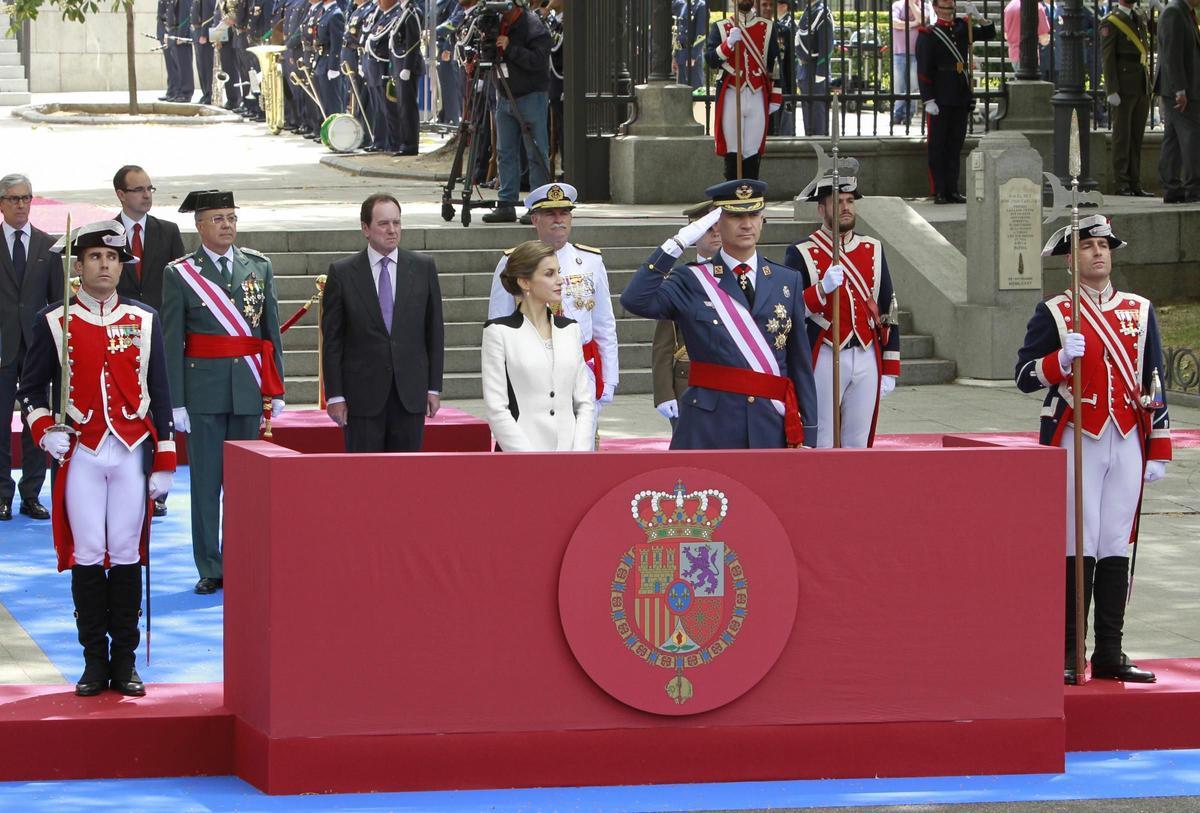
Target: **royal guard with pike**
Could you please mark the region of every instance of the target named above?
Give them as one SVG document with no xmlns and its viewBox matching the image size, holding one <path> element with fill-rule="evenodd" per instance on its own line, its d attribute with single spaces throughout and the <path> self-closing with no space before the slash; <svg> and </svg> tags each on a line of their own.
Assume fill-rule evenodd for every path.
<svg viewBox="0 0 1200 813">
<path fill-rule="evenodd" d="M 778 38 L 772 35 L 773 21 L 756 13 L 753 0 L 738 0 L 734 16 L 712 23 L 706 43 L 706 61 L 709 68 L 720 72 L 721 77 L 716 96 L 716 121 L 720 124 L 715 129 L 716 153 L 724 158 L 725 177 L 727 181 L 739 178 L 757 179 L 761 159 L 766 143 L 768 116 L 781 107 L 782 94 L 774 85 L 773 78 L 779 56 Z M 740 144 L 743 159 L 740 177 L 737 164 L 737 149 Z"/>
<path fill-rule="evenodd" d="M 171 405 L 162 330 L 157 313 L 144 304 L 118 296 L 116 289 L 123 263 L 135 259 L 127 250 L 124 227 L 116 221 L 101 221 L 75 230 L 71 250 L 75 257 L 73 269 L 83 281 L 65 320 L 62 302 L 43 309 L 36 323 L 17 399 L 38 445 L 61 462 L 53 490 L 53 532 L 59 572 L 70 569 L 78 637 L 84 651 L 85 669 L 76 686 L 76 695 L 92 696 L 109 687 L 127 696 L 143 696 L 146 690 L 135 668 L 142 595 L 141 565 L 149 565 L 149 531 L 154 499 L 169 492 L 176 464 Z M 62 367 L 64 335 L 69 374 L 68 399 L 62 399 Z M 56 423 L 53 410 L 65 406 L 66 418 Z M 53 408 L 46 394 L 53 384 Z M 65 249 L 66 237 L 53 250 Z"/>
<path fill-rule="evenodd" d="M 783 263 L 799 271 L 803 281 L 809 339 L 814 351 L 813 362 L 819 408 L 817 447 L 833 447 L 832 292 L 840 286 L 840 401 L 843 447 L 861 448 L 873 446 L 880 399 L 893 391 L 900 372 L 900 334 L 894 311 L 894 291 L 881 241 L 856 233 L 855 201 L 861 198 L 855 177 L 839 176 L 839 212 L 840 263 L 833 263 L 833 176 L 829 174 L 817 180 L 806 200 L 815 201 L 823 225 L 804 240 L 789 247 Z"/>
<path fill-rule="evenodd" d="M 1111 252 L 1127 244 L 1114 235 L 1108 218 L 1097 213 L 1079 220 L 1080 333 L 1071 332 L 1074 303 L 1069 290 L 1037 305 L 1016 363 L 1016 383 L 1024 393 L 1049 388 L 1042 411 L 1040 443 L 1074 450 L 1071 362 L 1081 358 L 1083 534 L 1085 620 L 1093 591 L 1095 599 L 1095 649 L 1091 658 L 1092 676 L 1128 682 L 1155 682 L 1155 675 L 1132 664 L 1122 651 L 1122 632 L 1130 576 L 1129 555 L 1136 540 L 1143 483 L 1161 479 L 1172 454 L 1167 409 L 1158 379 L 1162 363 L 1161 343 L 1152 303 L 1140 295 L 1117 291 L 1111 282 Z M 1077 683 L 1075 611 L 1075 515 L 1067 510 L 1065 683 Z M 1043 256 L 1065 256 L 1070 267 L 1071 226 L 1056 231 L 1044 248 Z M 1068 506 L 1074 498 L 1074 457 L 1068 453 Z"/>
</svg>

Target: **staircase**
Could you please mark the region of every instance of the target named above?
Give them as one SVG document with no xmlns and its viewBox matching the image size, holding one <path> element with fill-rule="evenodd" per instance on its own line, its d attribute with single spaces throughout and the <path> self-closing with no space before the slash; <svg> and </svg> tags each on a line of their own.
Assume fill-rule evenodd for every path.
<svg viewBox="0 0 1200 813">
<path fill-rule="evenodd" d="M 30 102 L 29 82 L 22 64 L 17 41 L 8 31 L 11 21 L 7 14 L 0 14 L 0 107 L 24 105 Z"/>
<path fill-rule="evenodd" d="M 446 344 L 443 395 L 447 400 L 481 398 L 480 347 L 494 266 L 503 250 L 532 235 L 532 230 L 519 228 L 474 227 L 469 229 L 405 229 L 400 246 L 430 254 L 437 264 L 442 293 Z M 669 225 L 616 223 L 609 225 L 580 225 L 572 232 L 573 241 L 602 248 L 609 275 L 619 343 L 620 381 L 618 393 L 649 393 L 652 389 L 650 365 L 654 322 L 624 312 L 617 299 L 637 267 L 673 228 Z M 242 232 L 238 244 L 264 251 L 273 261 L 281 321 L 287 319 L 314 293 L 316 276 L 326 272 L 331 262 L 363 248 L 359 230 L 292 232 Z M 315 307 L 284 335 L 285 368 L 289 403 L 308 404 L 317 403 L 317 319 Z M 911 335 L 911 316 L 901 313 L 902 385 L 945 383 L 956 376 L 953 362 L 932 358 L 932 337 Z M 760 249 L 764 256 L 781 260 L 788 243 L 813 230 L 814 224 L 767 223 Z"/>
</svg>

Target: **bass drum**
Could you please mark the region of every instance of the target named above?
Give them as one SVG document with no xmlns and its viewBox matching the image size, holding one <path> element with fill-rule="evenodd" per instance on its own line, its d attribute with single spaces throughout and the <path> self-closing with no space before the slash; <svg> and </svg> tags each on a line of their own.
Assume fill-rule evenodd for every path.
<svg viewBox="0 0 1200 813">
<path fill-rule="evenodd" d="M 360 149 L 364 141 L 365 133 L 363 126 L 354 116 L 343 113 L 329 115 L 322 124 L 320 134 L 321 143 L 331 150 L 340 153 L 352 152 Z"/>
</svg>

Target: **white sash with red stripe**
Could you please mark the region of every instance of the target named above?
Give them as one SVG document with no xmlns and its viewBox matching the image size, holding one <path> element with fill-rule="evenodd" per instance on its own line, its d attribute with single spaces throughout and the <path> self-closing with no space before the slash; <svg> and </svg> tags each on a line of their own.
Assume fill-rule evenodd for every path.
<svg viewBox="0 0 1200 813">
<path fill-rule="evenodd" d="M 872 301 L 871 286 L 866 285 L 866 277 L 856 264 L 852 257 L 843 250 L 839 254 L 840 263 L 846 271 L 846 279 L 864 302 Z M 832 238 L 822 230 L 818 230 L 811 235 L 811 239 L 831 257 L 831 263 L 834 256 Z"/>
<path fill-rule="evenodd" d="M 251 337 L 252 333 L 249 326 L 225 291 L 209 280 L 191 263 L 190 258 L 179 261 L 176 265 L 183 272 L 179 275 L 197 295 L 217 320 L 228 335 L 236 337 Z M 261 353 L 242 356 L 258 385 L 262 386 L 262 366 Z"/>
<path fill-rule="evenodd" d="M 1081 314 L 1096 331 L 1131 393 L 1141 393 L 1141 386 L 1128 351 L 1094 302 L 1086 295 L 1081 295 Z"/>
<path fill-rule="evenodd" d="M 727 294 L 713 276 L 708 263 L 700 263 L 689 266 L 712 303 L 723 326 L 750 368 L 756 372 L 778 376 L 782 375 L 778 363 L 764 336 L 755 323 L 752 316 L 746 308 Z M 772 404 L 781 416 L 785 413 L 784 403 L 772 399 Z"/>
</svg>

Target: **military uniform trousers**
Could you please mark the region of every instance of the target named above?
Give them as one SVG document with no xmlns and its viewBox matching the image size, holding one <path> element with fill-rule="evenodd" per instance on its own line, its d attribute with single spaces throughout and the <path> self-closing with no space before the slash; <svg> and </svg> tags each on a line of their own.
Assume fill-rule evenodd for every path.
<svg viewBox="0 0 1200 813">
<path fill-rule="evenodd" d="M 189 409 L 191 428 L 187 444 L 191 482 L 191 510 L 193 553 L 200 578 L 223 578 L 220 531 L 223 472 L 223 445 L 226 440 L 253 440 L 258 438 L 261 413 L 242 415 L 227 413 L 196 413 Z"/>
<path fill-rule="evenodd" d="M 242 76 L 239 65 L 237 53 L 231 38 L 222 44 L 219 57 L 221 70 L 229 76 L 225 84 L 226 106 L 231 109 L 241 106 L 242 100 Z"/>
<path fill-rule="evenodd" d="M 1142 492 L 1143 460 L 1141 433 L 1135 428 L 1124 438 L 1110 421 L 1097 439 L 1084 434 L 1082 439 L 1084 544 L 1084 556 L 1099 559 L 1111 557 L 1128 557 L 1132 530 Z M 1068 478 L 1065 504 L 1067 513 L 1066 556 L 1075 556 L 1074 471 L 1074 432 L 1069 423 L 1062 433 L 1060 446 L 1067 450 Z"/>
<path fill-rule="evenodd" d="M 438 60 L 437 65 L 437 74 L 441 96 L 441 111 L 439 117 L 440 122 L 446 124 L 456 124 L 462 119 L 463 90 L 465 79 L 464 69 L 452 58 L 446 61 Z"/>
<path fill-rule="evenodd" d="M 197 43 L 195 47 L 195 54 L 196 66 L 201 92 L 201 103 L 211 103 L 212 93 L 213 61 L 213 46 L 210 42 L 202 44 Z"/>
<path fill-rule="evenodd" d="M 112 565 L 137 565 L 141 559 L 139 549 L 147 501 L 147 477 L 145 471 L 145 440 L 131 450 L 110 431 L 94 453 L 76 444 L 68 465 L 65 497 L 67 514 L 73 538 L 75 563 L 82 566 L 103 565 L 106 551 Z"/>
<path fill-rule="evenodd" d="M 874 349 L 844 346 L 840 353 L 840 391 L 842 448 L 866 448 L 879 393 L 880 377 Z M 817 448 L 833 448 L 833 416 L 832 347 L 823 343 L 819 349 L 814 370 L 818 409 Z"/>
<path fill-rule="evenodd" d="M 1143 70 L 1138 62 L 1138 82 L 1122 82 L 1119 90 L 1120 104 L 1112 111 L 1112 160 L 1117 188 L 1141 188 L 1141 154 L 1151 98 L 1146 91 Z"/>
<path fill-rule="evenodd" d="M 939 102 L 940 112 L 937 116 L 928 115 L 928 164 L 933 195 L 950 196 L 958 193 L 961 153 L 966 137 L 971 106 L 942 106 Z"/>
<path fill-rule="evenodd" d="M 178 68 L 177 91 L 177 96 L 191 102 L 195 89 L 194 73 L 192 64 L 193 54 L 193 43 L 171 41 L 166 50 L 172 51 Z"/>
</svg>

